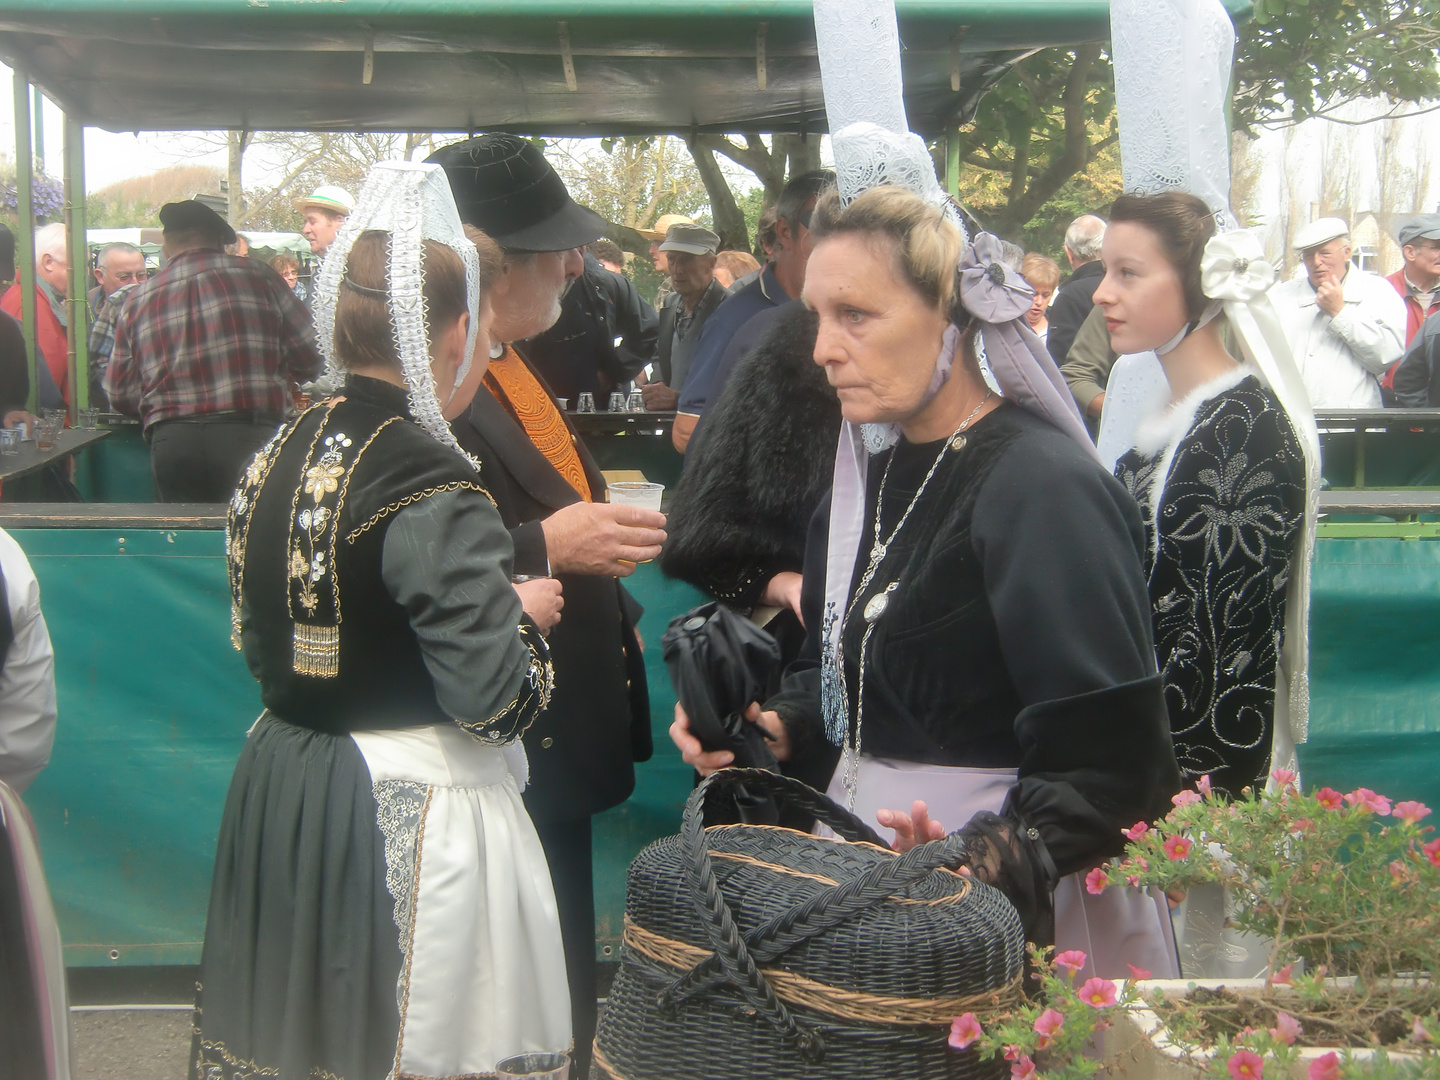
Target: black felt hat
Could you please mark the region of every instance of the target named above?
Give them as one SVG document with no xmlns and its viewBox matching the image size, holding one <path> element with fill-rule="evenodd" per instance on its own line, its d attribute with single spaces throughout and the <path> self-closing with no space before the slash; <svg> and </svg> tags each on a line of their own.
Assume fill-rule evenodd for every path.
<svg viewBox="0 0 1440 1080">
<path fill-rule="evenodd" d="M 441 166 L 446 172 L 462 222 L 480 228 L 504 249 L 521 252 L 561 251 L 586 245 L 605 234 L 606 222 L 600 215 L 573 202 L 559 176 L 532 142 L 509 134 L 486 134 L 441 148 L 426 160 Z"/>
<path fill-rule="evenodd" d="M 214 210 L 195 200 L 167 203 L 160 208 L 158 215 L 164 232 L 196 232 L 210 236 L 220 243 L 226 245 L 236 243 L 236 234 L 232 227 Z"/>
</svg>

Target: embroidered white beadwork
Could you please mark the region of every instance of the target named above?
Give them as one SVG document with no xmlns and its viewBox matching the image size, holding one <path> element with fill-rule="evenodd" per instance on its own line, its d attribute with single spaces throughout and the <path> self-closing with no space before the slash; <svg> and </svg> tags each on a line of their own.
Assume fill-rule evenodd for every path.
<svg viewBox="0 0 1440 1080">
<path fill-rule="evenodd" d="M 478 463 L 458 446 L 442 413 L 442 405 L 430 368 L 430 348 L 425 323 L 426 309 L 423 293 L 423 241 L 427 239 L 447 244 L 461 258 L 465 266 L 469 328 L 463 360 L 446 401 L 467 375 L 478 332 L 479 262 L 474 246 L 465 236 L 446 176 L 438 165 L 387 160 L 373 167 L 363 186 L 354 211 L 347 218 L 319 268 L 313 313 L 319 348 L 326 359 L 327 373 L 338 381 L 344 379 L 334 352 L 334 321 L 336 301 L 350 250 L 363 231 L 378 230 L 390 233 L 389 280 L 391 321 L 407 387 L 410 416 L 436 440 L 466 456 L 478 470 Z"/>
</svg>

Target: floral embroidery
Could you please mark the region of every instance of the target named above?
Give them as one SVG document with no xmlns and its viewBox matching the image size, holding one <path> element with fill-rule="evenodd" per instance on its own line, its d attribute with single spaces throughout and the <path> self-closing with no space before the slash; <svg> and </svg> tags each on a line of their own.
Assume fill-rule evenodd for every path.
<svg viewBox="0 0 1440 1080">
<path fill-rule="evenodd" d="M 1304 500 L 1304 467 L 1298 441 L 1272 393 L 1251 376 L 1204 402 L 1170 454 L 1168 474 L 1159 477 L 1170 450 L 1162 446 L 1152 457 L 1132 449 L 1117 462 L 1116 475 L 1140 504 L 1146 522 L 1148 571 L 1157 652 L 1177 755 L 1186 777 L 1210 774 L 1215 785 L 1232 794 L 1263 781 L 1269 769 L 1276 675 L 1283 632 L 1290 554 L 1300 530 Z"/>
<path fill-rule="evenodd" d="M 344 475 L 345 469 L 337 464 L 329 464 L 322 462 L 307 470 L 304 490 L 306 494 L 312 494 L 316 503 L 320 502 L 326 494 L 336 491 L 340 478 Z"/>
</svg>

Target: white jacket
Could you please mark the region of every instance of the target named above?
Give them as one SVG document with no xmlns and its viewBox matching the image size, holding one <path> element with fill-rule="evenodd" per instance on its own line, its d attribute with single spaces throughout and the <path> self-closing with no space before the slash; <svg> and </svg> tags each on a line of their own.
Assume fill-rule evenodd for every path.
<svg viewBox="0 0 1440 1080">
<path fill-rule="evenodd" d="M 1333 319 L 1318 307 L 1314 288 L 1306 275 L 1276 285 L 1269 293 L 1315 408 L 1344 409 L 1377 408 L 1382 406 L 1378 377 L 1403 354 L 1407 322 L 1405 303 L 1387 280 L 1351 265 L 1343 282 L 1345 306 Z"/>
<path fill-rule="evenodd" d="M 22 793 L 50 759 L 57 718 L 53 655 L 48 629 L 40 608 L 39 586 L 21 547 L 9 534 L 0 528 L 0 563 L 14 639 L 0 666 L 0 779 Z"/>
</svg>

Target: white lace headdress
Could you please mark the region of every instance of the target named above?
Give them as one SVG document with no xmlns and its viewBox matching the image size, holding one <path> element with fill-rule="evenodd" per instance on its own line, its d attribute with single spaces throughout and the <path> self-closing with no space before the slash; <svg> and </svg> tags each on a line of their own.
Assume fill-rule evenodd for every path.
<svg viewBox="0 0 1440 1080">
<path fill-rule="evenodd" d="M 365 230 L 380 230 L 389 233 L 388 300 L 392 328 L 407 388 L 410 416 L 435 439 L 463 454 L 444 418 L 432 372 L 423 292 L 424 240 L 438 241 L 453 249 L 465 265 L 469 327 L 463 358 L 453 386 L 445 388 L 444 398 L 447 402 L 468 373 L 478 332 L 479 260 L 473 243 L 466 238 L 446 175 L 439 165 L 394 161 L 375 164 L 361 189 L 355 207 L 325 255 L 318 274 L 313 314 L 319 347 L 326 361 L 327 373 L 338 381 L 344 380 L 334 350 L 335 308 L 348 257 L 356 240 Z"/>
<path fill-rule="evenodd" d="M 970 239 L 957 208 L 941 189 L 926 142 L 909 130 L 903 101 L 899 35 L 893 0 L 813 0 L 818 52 L 840 197 L 845 204 L 870 188 L 886 184 L 906 187 L 943 211 L 967 241 L 959 267 L 961 302 L 978 323 L 988 365 L 1004 398 L 1041 416 L 1094 453 L 1074 401 L 1044 346 L 1021 317 L 1031 304 L 1034 292 L 1005 260 L 1002 243 L 985 232 Z M 899 437 L 895 425 L 856 425 L 844 422 L 835 460 L 827 564 L 822 671 L 822 701 L 828 737 L 839 746 L 848 728 L 848 701 L 840 666 L 840 641 L 857 554 L 863 541 L 865 489 L 869 458 Z M 933 396 L 948 379 L 960 336 L 953 326 L 946 332 L 927 394 Z"/>
<path fill-rule="evenodd" d="M 1266 294 L 1278 277 L 1254 234 L 1238 228 L 1229 208 L 1229 136 L 1225 118 L 1235 40 L 1233 25 L 1220 0 L 1111 0 L 1112 47 L 1125 190 L 1147 194 L 1179 189 L 1202 198 L 1215 213 L 1218 233 L 1207 244 L 1202 261 L 1202 292 L 1227 316 L 1246 360 L 1255 366 L 1286 412 L 1304 453 L 1307 481 L 1303 531 L 1291 559 L 1281 666 L 1289 694 L 1276 696 L 1273 765 L 1287 765 L 1294 745 L 1307 739 L 1309 709 L 1308 654 L 1309 585 L 1320 487 L 1320 451 L 1312 406 L 1277 316 Z"/>
</svg>

